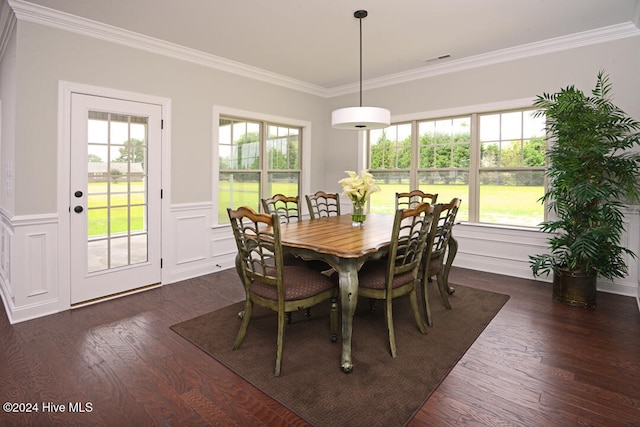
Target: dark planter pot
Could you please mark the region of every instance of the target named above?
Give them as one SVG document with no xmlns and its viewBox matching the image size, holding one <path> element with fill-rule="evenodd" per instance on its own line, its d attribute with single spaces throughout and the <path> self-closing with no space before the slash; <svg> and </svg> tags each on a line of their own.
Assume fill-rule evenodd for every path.
<svg viewBox="0 0 640 427">
<path fill-rule="evenodd" d="M 561 269 L 558 273 L 554 273 L 553 288 L 553 299 L 569 305 L 583 307 L 594 307 L 596 304 L 596 295 L 597 275 L 585 273 L 584 271 L 572 271 L 565 269 Z"/>
</svg>

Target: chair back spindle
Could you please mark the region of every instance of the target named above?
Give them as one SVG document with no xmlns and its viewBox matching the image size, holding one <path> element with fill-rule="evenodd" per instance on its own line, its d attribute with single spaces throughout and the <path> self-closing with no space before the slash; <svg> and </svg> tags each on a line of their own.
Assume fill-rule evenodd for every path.
<svg viewBox="0 0 640 427">
<path fill-rule="evenodd" d="M 424 202 L 430 203 L 431 205 L 435 205 L 438 197 L 437 193 L 433 194 L 424 192 L 420 190 L 413 190 L 409 192 L 396 193 L 395 202 L 395 206 L 396 210 L 401 209 L 415 208 L 417 204 Z"/>
<path fill-rule="evenodd" d="M 323 191 L 319 191 L 313 194 L 305 196 L 309 212 L 311 219 L 333 216 L 337 216 L 341 215 L 340 208 L 340 201 L 338 193 L 327 193 Z"/>
<path fill-rule="evenodd" d="M 261 199 L 261 201 L 264 212 L 271 214 L 277 214 L 279 219 L 280 223 L 287 223 L 299 221 L 300 217 L 299 202 L 298 196 L 286 196 L 282 194 L 277 194 L 272 197 L 267 199 Z"/>
</svg>

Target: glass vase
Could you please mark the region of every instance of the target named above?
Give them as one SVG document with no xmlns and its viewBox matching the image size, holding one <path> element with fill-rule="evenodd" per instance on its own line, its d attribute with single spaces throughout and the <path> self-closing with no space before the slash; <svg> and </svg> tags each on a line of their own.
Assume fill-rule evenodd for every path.
<svg viewBox="0 0 640 427">
<path fill-rule="evenodd" d="M 366 219 L 365 208 L 365 202 L 353 202 L 353 206 L 351 218 L 352 218 L 352 226 L 357 227 L 365 226 L 364 225 Z"/>
</svg>

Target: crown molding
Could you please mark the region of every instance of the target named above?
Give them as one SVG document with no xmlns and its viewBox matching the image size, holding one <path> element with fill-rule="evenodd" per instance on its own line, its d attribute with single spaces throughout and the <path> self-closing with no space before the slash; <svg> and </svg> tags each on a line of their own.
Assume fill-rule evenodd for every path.
<svg viewBox="0 0 640 427">
<path fill-rule="evenodd" d="M 449 61 L 444 63 L 425 67 L 368 80 L 363 82 L 363 90 L 379 88 L 388 86 L 460 71 L 521 59 L 557 52 L 640 35 L 640 29 L 630 22 L 615 25 L 527 44 L 461 59 Z M 350 84 L 344 86 L 336 87 L 329 90 L 328 97 L 338 96 L 359 91 L 359 84 Z"/>
<path fill-rule="evenodd" d="M 7 3 L 7 2 L 0 0 L 0 59 L 3 58 L 7 45 L 12 34 L 14 30 L 16 22 L 16 17 Z"/>
<path fill-rule="evenodd" d="M 35 23 L 142 50 L 189 62 L 272 84 L 326 98 L 359 92 L 359 82 L 332 88 L 326 88 L 234 61 L 109 25 L 27 2 L 23 0 L 7 0 L 17 19 Z M 379 88 L 495 64 L 631 37 L 640 35 L 640 29 L 632 22 L 620 24 L 527 44 L 470 57 L 367 80 L 362 82 L 363 90 Z M 1 31 L 0 48 L 4 45 L 7 32 L 3 26 Z M 4 18 L 5 12 L 1 11 L 0 19 Z M 7 24 L 0 20 L 0 25 Z"/>
<path fill-rule="evenodd" d="M 7 0 L 18 20 L 22 20 L 126 46 L 185 61 L 277 85 L 319 96 L 326 97 L 326 89 L 315 85 L 224 58 L 144 35 L 95 21 L 20 0 Z"/>
</svg>

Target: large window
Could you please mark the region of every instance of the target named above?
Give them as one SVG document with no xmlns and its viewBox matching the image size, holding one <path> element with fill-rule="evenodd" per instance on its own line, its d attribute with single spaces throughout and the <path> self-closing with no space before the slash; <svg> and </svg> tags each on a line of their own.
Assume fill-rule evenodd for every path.
<svg viewBox="0 0 640 427">
<path fill-rule="evenodd" d="M 265 122 L 228 117 L 220 117 L 219 126 L 219 146 L 218 223 L 228 222 L 227 207 L 236 208 L 240 206 L 249 206 L 258 211 L 260 210 L 260 199 L 279 193 L 289 196 L 299 196 L 301 175 L 300 162 L 302 128 Z"/>
<path fill-rule="evenodd" d="M 546 141 L 544 137 L 544 122 L 539 118 L 533 117 L 533 111 L 518 111 L 505 113 L 485 114 L 479 116 L 479 128 L 480 132 L 479 199 L 478 222 L 530 226 L 535 226 L 544 220 L 544 210 L 539 201 L 544 193 L 544 173 Z"/>
<path fill-rule="evenodd" d="M 539 201 L 544 192 L 544 174 L 546 141 L 544 135 L 544 117 L 534 117 L 534 109 L 473 114 L 462 116 L 413 121 L 409 123 L 395 124 L 381 130 L 368 131 L 368 167 L 380 184 L 382 191 L 373 195 L 371 199 L 372 212 L 389 213 L 393 212 L 395 193 L 417 188 L 430 193 L 438 193 L 438 202 L 447 202 L 456 196 L 464 200 L 457 219 L 470 222 L 522 226 L 535 226 L 544 220 L 544 208 Z"/>
</svg>

